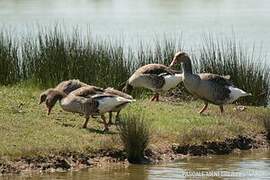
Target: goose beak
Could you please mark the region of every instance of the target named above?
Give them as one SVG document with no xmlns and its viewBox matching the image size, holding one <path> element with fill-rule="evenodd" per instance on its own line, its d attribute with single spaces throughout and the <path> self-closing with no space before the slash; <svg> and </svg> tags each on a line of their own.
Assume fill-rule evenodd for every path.
<svg viewBox="0 0 270 180">
<path fill-rule="evenodd" d="M 170 65 L 169 66 L 169 67 L 173 67 L 176 62 L 176 59 L 174 58 Z"/>
</svg>

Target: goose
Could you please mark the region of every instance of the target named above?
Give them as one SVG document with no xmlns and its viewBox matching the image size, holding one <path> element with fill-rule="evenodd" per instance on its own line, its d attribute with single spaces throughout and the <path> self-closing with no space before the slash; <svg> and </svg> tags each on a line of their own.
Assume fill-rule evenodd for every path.
<svg viewBox="0 0 270 180">
<path fill-rule="evenodd" d="M 73 95 L 85 97 L 91 97 L 96 94 L 100 94 L 113 95 L 119 96 L 130 100 L 133 100 L 133 97 L 125 93 L 115 89 L 111 87 L 109 87 L 101 91 L 94 92 L 93 87 L 87 86 L 84 87 L 80 88 L 72 92 Z M 109 124 L 112 124 L 112 112 L 116 112 L 116 116 L 115 119 L 116 121 L 119 120 L 119 116 L 120 112 L 123 107 L 122 106 L 114 108 L 112 111 L 109 112 Z"/>
<path fill-rule="evenodd" d="M 153 100 L 159 101 L 159 93 L 164 92 L 176 87 L 182 80 L 182 74 L 178 74 L 176 73 L 168 67 L 162 64 L 149 64 L 141 67 L 135 71 L 127 81 L 122 91 L 127 93 L 130 94 L 134 87 L 140 87 L 149 89 L 153 91 L 154 95 L 151 99 L 151 101 L 155 101 Z"/>
<path fill-rule="evenodd" d="M 104 125 L 104 131 L 108 131 L 109 129 L 104 114 L 108 112 L 111 112 L 118 108 L 123 108 L 128 104 L 136 100 L 127 99 L 123 97 L 115 95 L 109 94 L 96 94 L 90 97 L 84 97 L 76 95 L 74 92 L 67 95 L 61 91 L 60 91 L 56 89 L 53 89 L 49 90 L 48 95 L 45 102 L 48 109 L 48 114 L 57 101 L 59 101 L 61 107 L 64 111 L 83 114 L 85 117 L 85 122 L 83 126 L 83 128 L 87 128 L 87 126 L 89 119 L 91 115 L 100 115 L 103 121 Z"/>
<path fill-rule="evenodd" d="M 88 86 L 87 84 L 75 79 L 70 80 L 64 81 L 60 83 L 54 88 L 52 88 L 48 89 L 40 94 L 40 99 L 39 97 L 40 101 L 39 104 L 42 104 L 46 99 L 49 91 L 54 89 L 57 90 L 64 92 L 66 94 L 68 94 L 73 91 L 81 87 Z"/>
<path fill-rule="evenodd" d="M 224 111 L 223 105 L 231 103 L 238 99 L 238 98 L 246 96 L 250 96 L 251 94 L 244 91 L 234 86 L 230 80 L 230 76 L 223 76 L 209 73 L 193 74 L 191 60 L 188 55 L 184 52 L 177 52 L 175 56 L 169 67 L 173 67 L 176 64 L 181 63 L 183 72 L 183 82 L 186 89 L 193 95 L 198 97 L 204 101 L 204 107 L 198 112 L 201 114 L 208 108 L 208 102 L 219 106 L 222 114 Z"/>
</svg>

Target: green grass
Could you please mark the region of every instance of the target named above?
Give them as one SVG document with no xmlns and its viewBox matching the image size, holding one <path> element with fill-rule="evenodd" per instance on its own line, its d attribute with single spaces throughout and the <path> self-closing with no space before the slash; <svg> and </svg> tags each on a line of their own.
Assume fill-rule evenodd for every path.
<svg viewBox="0 0 270 180">
<path fill-rule="evenodd" d="M 81 129 L 85 118 L 75 114 L 62 112 L 61 108 L 57 105 L 50 116 L 46 116 L 46 111 L 44 105 L 38 105 L 38 96 L 42 90 L 24 85 L 18 85 L 14 86 L 4 86 L 0 87 L 0 97 L 3 97 L 0 102 L 0 157 L 6 156 L 9 157 L 32 156 L 71 151 L 76 152 L 81 152 L 94 153 L 102 149 L 106 150 L 123 149 L 122 143 L 117 128 L 112 126 L 108 134 L 102 134 L 103 124 L 99 123 L 100 120 L 92 119 L 88 125 L 88 129 Z M 220 115 L 218 107 L 210 104 L 209 111 L 209 115 L 201 116 L 196 112 L 202 107 L 203 103 L 199 101 L 191 102 L 181 102 L 177 103 L 161 102 L 156 103 L 141 99 L 130 105 L 122 111 L 122 116 L 131 115 L 135 117 L 140 117 L 141 113 L 145 113 L 144 121 L 151 123 L 151 135 L 150 148 L 158 149 L 169 146 L 174 143 L 186 144 L 187 142 L 191 144 L 199 144 L 205 141 L 220 141 L 240 135 L 253 135 L 264 131 L 262 116 L 270 112 L 268 108 L 248 107 L 246 111 L 240 112 L 233 110 L 234 105 L 226 106 L 224 115 Z"/>
</svg>

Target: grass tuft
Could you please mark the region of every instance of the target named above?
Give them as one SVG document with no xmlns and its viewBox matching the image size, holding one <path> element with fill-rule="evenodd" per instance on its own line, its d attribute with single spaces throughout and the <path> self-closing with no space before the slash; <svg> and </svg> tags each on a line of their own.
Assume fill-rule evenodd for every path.
<svg viewBox="0 0 270 180">
<path fill-rule="evenodd" d="M 149 130 L 149 126 L 145 121 L 143 116 L 138 117 L 133 115 L 124 115 L 126 116 L 122 117 L 119 125 L 120 137 L 122 141 L 124 147 L 128 155 L 128 161 L 131 163 L 141 163 L 145 162 L 144 153 L 144 152 L 147 147 L 149 143 L 150 134 Z"/>
</svg>

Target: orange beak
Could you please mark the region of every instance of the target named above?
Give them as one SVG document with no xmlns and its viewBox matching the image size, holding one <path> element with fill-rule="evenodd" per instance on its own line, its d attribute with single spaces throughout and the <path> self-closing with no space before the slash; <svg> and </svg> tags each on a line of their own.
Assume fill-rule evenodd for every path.
<svg viewBox="0 0 270 180">
<path fill-rule="evenodd" d="M 173 67 L 176 62 L 176 58 L 174 58 L 170 65 L 169 66 L 169 67 Z"/>
</svg>

